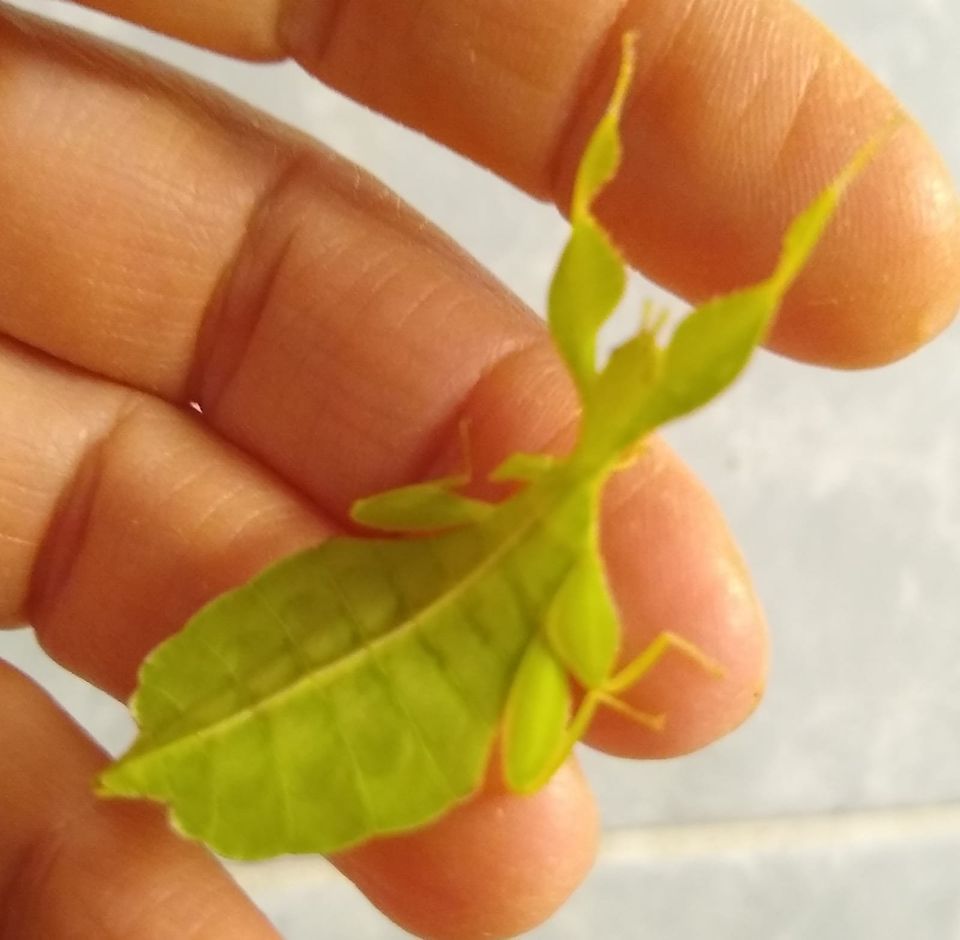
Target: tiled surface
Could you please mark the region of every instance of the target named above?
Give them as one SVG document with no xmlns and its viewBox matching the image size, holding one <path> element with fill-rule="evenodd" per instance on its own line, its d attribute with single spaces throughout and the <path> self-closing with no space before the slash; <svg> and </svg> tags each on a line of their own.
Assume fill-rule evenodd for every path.
<svg viewBox="0 0 960 940">
<path fill-rule="evenodd" d="M 837 375 L 765 357 L 729 398 L 673 433 L 671 438 L 717 493 L 752 565 L 774 629 L 774 662 L 767 700 L 753 722 L 725 742 L 685 760 L 639 766 L 588 755 L 611 835 L 597 870 L 566 908 L 534 936 L 548 940 L 595 937 L 618 938 L 777 940 L 960 939 L 960 504 L 960 326 L 908 361 L 874 374 Z M 258 71 L 110 25 L 103 31 L 124 41 L 137 41 L 295 122 L 374 171 L 444 227 L 532 304 L 538 306 L 565 229 L 553 211 L 525 200 L 504 184 L 321 90 L 289 66 Z M 918 114 L 960 176 L 960 7 L 955 0 L 812 0 L 807 4 L 826 19 Z M 240 869 L 238 875 L 288 939 L 400 936 L 322 862 L 284 863 Z M 41 662 L 25 634 L 0 634 L 0 652 L 34 672 L 104 740 L 116 747 L 129 729 L 118 707 Z M 81 23 L 89 18 L 66 6 L 59 13 Z"/>
<path fill-rule="evenodd" d="M 663 853 L 632 845 L 600 863 L 588 889 L 575 896 L 551 924 L 529 935 L 540 940 L 667 938 L 671 940 L 808 940 L 815 938 L 898 940 L 909 937 L 949 940 L 960 938 L 960 910 L 956 895 L 956 873 L 960 868 L 960 843 L 957 832 L 914 840 L 870 838 L 862 842 L 826 836 L 821 842 L 804 843 L 790 826 L 767 845 L 728 843 L 732 833 L 718 831 L 717 845 L 694 844 L 689 851 L 676 851 L 671 843 Z"/>
<path fill-rule="evenodd" d="M 638 940 L 644 938 L 663 940 L 861 940 L 960 940 L 960 905 L 957 901 L 956 873 L 960 868 L 960 806 L 954 808 L 660 828 L 639 832 L 613 832 L 607 837 L 601 858 L 590 880 L 548 924 L 528 934 L 531 940 Z M 353 888 L 330 872 L 306 863 L 240 871 L 241 882 L 265 901 L 264 909 L 282 929 L 285 940 L 316 940 L 316 922 L 296 914 L 312 906 L 322 908 L 324 921 L 336 916 L 336 931 L 323 936 L 397 940 L 408 935 L 371 914 Z"/>
</svg>

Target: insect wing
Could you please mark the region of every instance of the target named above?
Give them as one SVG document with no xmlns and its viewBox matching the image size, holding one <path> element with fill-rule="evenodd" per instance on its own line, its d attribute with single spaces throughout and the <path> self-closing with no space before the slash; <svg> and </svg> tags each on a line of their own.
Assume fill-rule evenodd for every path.
<svg viewBox="0 0 960 940">
<path fill-rule="evenodd" d="M 608 588 L 598 552 L 586 553 L 571 570 L 558 591 L 549 609 L 546 624 L 546 634 L 553 653 L 585 688 L 596 688 L 609 676 L 615 661 L 619 645 L 619 618 Z"/>
<path fill-rule="evenodd" d="M 504 715 L 503 742 L 503 763 L 505 780 L 510 789 L 524 793 L 537 789 L 562 758 L 560 752 L 565 739 L 571 704 L 571 692 L 564 667 L 541 638 L 535 637 L 530 644 L 519 666 L 510 690 Z"/>
</svg>

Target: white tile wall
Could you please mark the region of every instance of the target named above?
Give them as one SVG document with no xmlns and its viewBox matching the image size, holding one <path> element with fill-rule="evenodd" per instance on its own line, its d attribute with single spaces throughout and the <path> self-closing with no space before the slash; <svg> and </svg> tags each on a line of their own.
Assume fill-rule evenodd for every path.
<svg viewBox="0 0 960 940">
<path fill-rule="evenodd" d="M 636 766 L 587 755 L 610 831 L 598 869 L 566 908 L 534 934 L 539 940 L 656 938 L 660 940 L 960 940 L 960 366 L 960 327 L 955 326 L 938 343 L 904 363 L 870 374 L 837 375 L 766 356 L 729 398 L 672 433 L 673 441 L 716 491 L 753 566 L 775 632 L 773 672 L 766 702 L 750 725 L 706 752 L 678 761 Z M 150 49 L 299 124 L 378 174 L 465 244 L 527 301 L 538 307 L 565 229 L 552 210 L 529 202 L 502 183 L 311 84 L 293 68 L 257 70 L 139 34 L 66 6 L 57 14 Z M 807 5 L 833 26 L 918 115 L 960 176 L 960 2 L 950 0 L 809 0 Z M 388 938 L 401 936 L 324 863 L 305 860 L 240 868 L 237 875 L 289 940 L 323 937 Z M 36 675 L 101 739 L 116 747 L 130 731 L 118 706 L 43 661 L 25 633 L 0 634 L 0 653 Z M 22 0 L 23 6 L 50 11 L 51 2 Z"/>
</svg>

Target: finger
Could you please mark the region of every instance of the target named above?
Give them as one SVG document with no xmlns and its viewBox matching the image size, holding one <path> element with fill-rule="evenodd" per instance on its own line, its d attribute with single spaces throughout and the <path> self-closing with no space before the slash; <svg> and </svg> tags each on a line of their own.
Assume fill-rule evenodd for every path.
<svg viewBox="0 0 960 940">
<path fill-rule="evenodd" d="M 327 536 L 331 528 L 301 499 L 234 449 L 210 436 L 194 416 L 42 359 L 6 342 L 0 345 L 0 438 L 6 442 L 0 465 L 0 579 L 0 621 L 32 621 L 45 648 L 74 671 L 119 696 L 130 692 L 139 662 L 150 647 L 176 629 L 206 600 L 243 580 L 278 557 Z M 545 917 L 563 901 L 590 866 L 595 848 L 596 811 L 586 783 L 569 768 L 533 800 L 511 800 L 493 789 L 436 826 L 396 842 L 381 840 L 337 860 L 373 902 L 420 934 L 441 937 L 512 935 Z"/>
<path fill-rule="evenodd" d="M 0 623 L 32 623 L 47 651 L 64 666 L 121 699 L 130 696 L 143 657 L 213 597 L 253 576 L 274 559 L 323 540 L 332 530 L 302 499 L 235 451 L 210 437 L 193 418 L 123 388 L 92 380 L 0 342 L 0 432 L 6 448 L 0 463 L 0 549 L 2 562 Z"/>
<path fill-rule="evenodd" d="M 8 441 L 0 505 L 5 507 L 4 588 L 9 607 L 0 611 L 0 620 L 34 622 L 45 647 L 64 665 L 120 697 L 130 692 L 136 667 L 149 649 L 180 626 L 205 600 L 245 579 L 277 557 L 324 538 L 331 529 L 301 498 L 205 431 L 200 422 L 165 406 L 52 366 L 11 347 L 0 360 L 2 438 Z M 666 627 L 683 633 L 725 663 L 729 675 L 724 682 L 709 682 L 682 662 L 666 662 L 659 674 L 662 698 L 656 705 L 671 710 L 670 732 L 661 737 L 629 728 L 615 748 L 638 754 L 684 751 L 703 744 L 738 724 L 751 709 L 765 669 L 764 624 L 722 519 L 707 495 L 661 446 L 622 477 L 609 518 L 609 564 L 624 610 L 630 645 L 642 645 Z M 485 467 L 517 440 L 536 446 L 556 438 L 557 429 L 570 426 L 573 410 L 554 358 L 545 350 L 538 365 L 530 357 L 506 359 L 474 390 L 463 411 L 474 431 L 476 458 Z"/>
<path fill-rule="evenodd" d="M 278 935 L 244 897 L 221 867 L 204 851 L 171 833 L 156 807 L 96 801 L 91 791 L 92 778 L 106 764 L 106 757 L 31 681 L 0 661 L 0 745 L 4 771 L 0 776 L 0 932 L 10 938 L 42 937 L 49 940 L 85 937 L 107 940 L 136 937 L 140 940 L 264 940 Z"/>
<path fill-rule="evenodd" d="M 83 383 L 102 384 L 59 370 L 68 384 L 45 397 L 27 378 L 38 361 L 27 356 L 15 357 L 11 348 L 10 361 L 18 363 L 16 373 L 9 379 L 8 389 L 17 388 L 17 410 L 8 415 L 10 439 L 20 442 L 18 454 L 10 453 L 8 460 L 17 497 L 26 489 L 36 496 L 28 502 L 38 515 L 2 543 L 13 557 L 15 571 L 30 567 L 38 572 L 31 591 L 26 591 L 24 603 L 48 648 L 80 671 L 118 690 L 128 690 L 135 665 L 148 645 L 181 624 L 186 612 L 232 579 L 231 571 L 238 582 L 269 558 L 272 544 L 278 554 L 289 551 L 324 522 L 303 507 L 304 501 L 271 477 L 269 472 L 252 467 L 238 452 L 217 442 L 200 425 L 199 417 L 189 420 L 167 406 L 128 401 L 127 405 L 111 404 L 116 422 L 101 414 L 102 423 L 92 430 L 78 423 L 85 413 Z M 367 189 L 365 202 L 354 208 L 353 225 L 340 228 L 360 242 L 361 233 L 371 234 L 370 221 L 381 223 L 371 231 L 382 239 L 366 243 L 369 250 L 397 250 L 398 232 L 418 249 L 409 251 L 411 259 L 424 253 L 429 261 L 413 271 L 424 280 L 418 284 L 412 279 L 407 288 L 413 294 L 439 272 L 448 293 L 445 304 L 434 297 L 430 304 L 412 305 L 417 314 L 430 313 L 423 324 L 416 318 L 391 334 L 393 343 L 374 344 L 368 349 L 354 341 L 354 348 L 373 355 L 372 367 L 387 363 L 388 368 L 377 373 L 382 383 L 398 401 L 396 413 L 376 418 L 380 408 L 369 409 L 373 420 L 365 423 L 368 413 L 356 407 L 356 399 L 340 413 L 341 429 L 352 428 L 326 443 L 305 432 L 325 404 L 338 402 L 335 393 L 325 403 L 314 398 L 297 417 L 289 414 L 281 398 L 272 423 L 282 429 L 283 422 L 307 419 L 292 444 L 298 458 L 286 467 L 302 480 L 310 496 L 325 493 L 321 483 L 328 479 L 320 463 L 337 459 L 344 445 L 357 446 L 357 424 L 381 434 L 366 451 L 360 450 L 354 471 L 369 481 L 374 473 L 395 479 L 409 471 L 410 467 L 443 443 L 446 423 L 456 421 L 463 395 L 467 400 L 462 409 L 469 414 L 473 401 L 483 402 L 486 382 L 477 379 L 488 372 L 499 377 L 489 380 L 504 411 L 514 408 L 510 398 L 499 399 L 515 380 L 522 388 L 543 378 L 544 397 L 560 396 L 555 359 L 545 349 L 531 322 L 516 318 L 515 304 L 503 297 L 440 240 L 409 225 L 410 218 Z M 165 346 L 137 345 L 144 333 L 148 335 L 160 324 L 176 336 L 176 312 L 189 309 L 215 265 L 184 264 L 183 245 L 191 262 L 205 259 L 204 246 L 218 243 L 216 223 L 193 239 L 183 230 L 184 212 L 172 214 L 179 226 L 171 223 L 163 249 L 143 252 L 150 264 L 129 264 L 129 271 L 148 270 L 156 279 L 149 290 L 120 294 L 124 302 L 101 305 L 97 287 L 84 291 L 91 280 L 78 262 L 90 260 L 93 241 L 70 243 L 67 231 L 60 240 L 48 239 L 45 247 L 52 248 L 50 270 L 38 267 L 34 293 L 20 291 L 7 308 L 18 329 L 29 335 L 32 323 L 44 324 L 44 343 L 56 343 L 66 316 L 57 327 L 56 292 L 63 291 L 59 300 L 70 299 L 70 317 L 83 320 L 96 335 L 100 350 L 84 342 L 84 331 L 77 331 L 75 348 L 65 343 L 65 355 L 101 355 L 104 372 L 114 366 L 144 386 L 177 389 L 177 377 L 189 372 Z M 244 193 L 240 182 L 262 182 L 269 174 L 258 175 L 258 171 L 282 161 L 282 143 L 267 135 L 253 135 L 248 149 L 235 139 L 240 121 L 226 119 L 221 111 L 219 122 L 188 124 L 175 139 L 200 146 L 213 140 L 220 145 L 213 150 L 228 178 L 235 159 L 242 166 L 222 202 L 232 212 L 231 196 Z M 557 832 L 554 840 L 535 835 L 540 804 L 528 801 L 528 827 L 514 826 L 516 842 L 533 850 L 549 841 L 554 849 L 548 858 L 515 854 L 538 879 L 537 900 L 525 906 L 526 913 L 558 903 L 573 872 L 580 869 L 589 855 L 583 837 Z M 318 185 L 328 179 L 318 173 L 323 164 L 308 165 L 307 185 L 283 194 L 288 201 L 271 204 L 263 228 L 283 244 L 283 223 L 289 223 L 292 209 L 298 196 L 302 204 L 297 220 L 323 208 L 352 207 L 347 197 L 356 195 L 353 177 L 335 176 L 327 188 Z M 703 571 L 700 600 L 711 597 L 717 588 L 728 594 L 729 577 L 717 578 L 717 559 L 701 554 L 702 547 L 696 540 L 704 529 L 724 526 L 704 495 L 680 476 L 672 497 L 679 501 L 693 500 L 693 507 L 701 509 L 702 527 L 690 532 L 688 573 L 694 580 Z M 249 432 L 243 431 L 245 418 L 241 407 L 231 413 L 229 406 L 212 395 L 203 399 L 207 424 L 235 436 L 267 453 L 273 445 L 270 432 L 262 439 L 255 421 Z M 463 354 L 464 384 L 445 390 L 446 383 L 461 382 L 459 366 L 442 346 L 429 347 L 430 330 L 441 322 L 441 313 L 452 314 L 458 328 L 474 341 Z M 509 908 L 504 899 L 511 895 L 512 885 L 493 877 L 477 888 L 476 909 Z M 442 409 L 427 415 L 412 441 L 414 454 L 403 452 L 405 424 L 421 418 L 411 406 L 421 394 L 429 407 L 434 391 L 443 392 Z M 461 838 L 472 832 L 477 842 L 460 846 L 465 860 L 484 858 L 484 833 L 493 825 L 480 814 L 475 824 L 460 832 Z M 55 69 L 56 59 L 45 58 L 30 87 L 40 89 L 52 81 L 69 88 L 77 77 Z M 144 238 L 149 244 L 151 193 L 154 207 L 165 205 L 163 187 L 147 192 L 140 226 L 127 228 L 127 238 Z M 167 146 L 156 152 L 168 152 L 171 132 L 178 130 L 176 105 L 192 98 L 175 96 L 159 114 L 158 126 Z M 145 304 L 152 318 L 127 323 L 127 329 L 118 331 L 126 343 L 118 347 L 109 328 L 97 335 L 98 325 L 116 324 L 110 313 L 142 314 Z M 305 390 L 310 397 L 330 374 L 301 375 L 286 387 L 287 397 Z M 302 260 L 300 288 L 291 287 L 293 297 L 316 291 L 324 279 L 315 280 L 309 260 Z M 250 280 L 235 287 L 242 294 L 256 279 L 250 272 L 254 261 L 263 265 L 262 242 L 255 241 L 245 249 Z M 421 869 L 417 842 L 411 842 L 409 857 L 398 854 L 407 878 L 416 880 Z M 387 907 L 387 883 L 370 875 L 377 870 L 375 859 L 368 870 L 367 890 Z M 375 311 L 388 325 L 411 298 L 402 296 L 393 307 L 386 297 Z M 101 72 L 98 79 L 88 72 L 88 104 L 113 87 Z M 576 806 L 563 813 L 574 824 L 590 817 L 591 806 L 582 790 Z M 321 330 L 311 337 L 280 343 L 290 355 L 315 348 L 309 341 L 324 338 Z M 437 385 L 418 385 L 419 368 L 399 369 L 390 356 L 423 366 L 422 373 Z M 82 200 L 92 191 L 75 179 L 60 192 Z M 112 246 L 120 255 L 104 253 L 95 257 L 118 259 L 118 271 L 131 257 L 122 253 L 123 238 Z M 59 487 L 49 477 L 44 485 L 38 467 L 59 467 L 61 472 Z M 733 720 L 729 709 L 717 711 L 717 727 L 724 731 Z M 694 623 L 699 621 L 697 607 L 674 610 L 677 620 L 689 616 Z M 20 221 L 29 226 L 33 212 L 23 210 L 31 201 L 19 202 Z M 351 392 L 346 361 L 340 364 L 345 393 Z M 302 321 L 298 311 L 289 312 L 288 323 L 312 322 L 310 314 Z M 357 483 L 332 476 L 334 483 L 347 491 Z M 332 190 L 337 199 L 321 205 L 318 195 Z M 374 381 L 363 392 L 387 397 Z M 152 383 L 143 380 L 143 367 L 155 367 Z M 450 373 L 433 369 L 444 354 Z M 12 136 L 14 140 L 31 129 L 21 122 Z M 31 413 L 29 404 L 46 402 L 46 410 Z M 36 318 L 21 317 L 23 305 L 31 306 Z M 35 382 L 47 386 L 49 375 L 35 373 Z M 13 75 L 24 60 L 10 55 Z M 362 265 L 342 273 L 355 277 L 364 273 Z M 110 592 L 103 592 L 105 570 L 110 572 Z M 39 188 L 26 186 L 29 197 L 43 196 Z M 568 404 L 563 410 L 563 424 L 573 416 Z M 176 276 L 180 263 L 193 278 Z M 34 561 L 28 566 L 22 562 L 22 553 L 30 553 Z M 131 197 L 145 195 L 138 191 L 136 173 Z M 283 383 L 283 376 L 271 376 L 267 384 Z M 293 273 L 280 274 L 269 283 L 279 283 Z M 10 186 L 10 193 L 21 199 L 23 190 Z M 143 113 L 144 101 L 138 97 L 136 113 Z M 734 677 L 729 688 L 738 688 L 742 677 Z M 391 434 L 400 437 L 399 445 L 390 446 Z M 253 154 L 248 164 L 236 154 Z M 747 681 L 755 686 L 757 678 L 752 670 Z M 22 259 L 29 266 L 31 253 L 24 251 Z M 372 335 L 375 316 L 365 325 Z M 18 280 L 10 277 L 11 297 Z M 353 256 L 359 262 L 366 256 L 357 250 Z M 225 210 L 222 218 L 213 213 L 214 221 L 232 216 Z M 319 238 L 312 251 L 326 247 Z M 335 264 L 322 274 L 337 274 Z M 336 485 L 326 492 L 329 498 L 337 492 Z M 68 413 L 58 403 L 70 401 Z M 352 215 L 345 210 L 341 219 L 349 221 Z M 59 205 L 53 199 L 48 207 L 55 211 Z M 196 117 L 196 104 L 186 109 Z M 15 400 L 10 396 L 0 396 L 0 402 Z M 385 466 L 374 465 L 381 455 Z M 178 290 L 185 286 L 186 302 Z M 326 323 L 334 324 L 330 309 Z M 505 349 L 519 350 L 507 357 Z M 231 428 L 224 415 L 236 422 Z M 56 271 L 66 279 L 58 283 Z M 114 205 L 108 198 L 102 208 Z M 689 737 L 683 745 L 694 746 Z M 638 555 L 632 544 L 633 561 Z M 739 573 L 735 582 L 744 583 Z M 170 257 L 173 265 L 164 267 Z"/>
<path fill-rule="evenodd" d="M 537 925 L 555 911 L 559 898 L 568 896 L 581 883 L 594 859 L 598 836 L 598 819 L 594 806 L 584 798 L 587 786 L 576 764 L 569 761 L 539 793 L 521 798 L 504 792 L 493 778 L 482 798 L 452 810 L 438 825 L 400 837 L 377 841 L 333 860 L 335 864 L 363 890 L 386 915 L 418 936 L 467 940 L 494 937 L 514 937 Z M 551 880 L 545 880 L 537 868 L 549 859 Z M 497 885 L 497 893 L 492 896 L 489 885 Z M 492 779 L 500 769 L 494 761 Z"/>
<path fill-rule="evenodd" d="M 433 445 L 430 434 L 451 417 L 469 388 L 492 363 L 512 350 L 544 339 L 540 324 L 436 232 L 358 171 L 278 130 L 255 127 L 251 114 L 234 114 L 193 86 L 165 92 L 157 76 L 143 75 L 70 37 L 20 29 L 0 22 L 5 79 L 0 88 L 0 116 L 6 135 L 0 151 L 0 282 L 6 302 L 0 312 L 0 331 L 68 362 L 181 402 L 200 401 L 206 419 L 317 499 L 340 513 L 353 499 L 420 470 Z M 37 109 L 52 118 L 37 122 Z"/>
<path fill-rule="evenodd" d="M 231 0 L 201 0 L 187 4 L 156 3 L 150 0 L 80 0 L 80 4 L 142 25 L 162 33 L 227 54 L 254 60 L 271 60 L 284 58 L 278 27 L 286 0 L 247 0 L 239 4 Z"/>
<path fill-rule="evenodd" d="M 378 0 L 267 0 L 225 8 L 222 0 L 193 3 L 182 9 L 154 0 L 98 0 L 93 5 L 203 45 L 245 56 L 281 57 L 287 51 L 321 79 L 358 100 L 433 136 L 532 192 L 565 203 L 583 144 L 606 99 L 619 51 L 618 35 L 630 28 L 638 33 L 639 73 L 625 119 L 626 164 L 601 213 L 632 261 L 656 280 L 690 299 L 698 299 L 755 279 L 769 269 L 785 222 L 838 167 L 899 108 L 893 98 L 829 32 L 789 0 L 715 0 L 711 2 L 554 0 L 520 5 L 505 0 L 434 0 L 418 4 Z M 947 172 L 925 135 L 911 122 L 902 130 L 844 211 L 843 218 L 784 308 L 771 344 L 794 357 L 841 366 L 869 366 L 904 355 L 943 329 L 960 305 L 960 204 Z"/>
<path fill-rule="evenodd" d="M 0 200 L 0 221 L 9 237 L 0 264 L 7 303 L 0 312 L 0 324 L 23 340 L 79 364 L 182 400 L 200 399 L 206 422 L 340 518 L 355 497 L 414 479 L 454 439 L 463 416 L 493 429 L 480 446 L 534 448 L 573 422 L 576 409 L 567 381 L 538 324 L 417 219 L 333 161 L 289 153 L 290 142 L 210 114 L 184 95 L 138 94 L 135 75 L 90 69 L 91 52 L 49 47 L 10 29 L 4 38 L 9 77 L 0 104 L 12 144 L 1 153 L 7 201 Z M 744 718 L 762 679 L 764 626 L 722 520 L 709 498 L 674 460 L 665 458 L 615 526 L 633 533 L 613 565 L 635 587 L 636 603 L 626 621 L 638 644 L 668 626 L 716 648 L 732 626 L 730 681 L 710 686 L 712 711 L 689 726 L 681 715 L 671 725 L 670 749 L 685 750 L 706 742 Z M 127 690 L 134 664 L 157 638 L 181 625 L 185 608 L 194 606 L 191 572 L 222 571 L 211 545 L 172 538 L 154 557 L 116 548 L 133 542 L 144 554 L 154 545 L 128 529 L 152 499 L 158 531 L 169 530 L 170 510 L 156 497 L 166 489 L 144 491 L 134 468 L 143 453 L 164 455 L 143 417 L 116 437 L 121 480 L 103 489 L 104 511 L 90 515 L 75 583 L 49 618 L 48 645 L 65 636 L 61 657 L 74 657 L 71 624 L 89 621 L 100 648 L 83 663 L 68 658 L 73 669 L 103 669 L 96 681 Z M 39 136 L 46 132 L 19 107 L 18 82 L 42 97 L 46 112 L 78 115 L 75 145 L 85 159 L 69 159 Z M 130 623 L 154 624 L 166 606 L 146 578 L 180 586 L 184 602 L 164 624 L 136 631 L 141 645 L 126 657 L 126 672 L 110 662 Z M 668 577 L 648 577 L 655 564 L 637 565 L 668 543 L 678 565 Z M 97 577 L 109 569 L 119 585 L 113 617 L 100 607 Z M 153 574 L 156 561 L 207 548 L 209 555 L 179 561 L 169 581 Z M 200 443 L 194 470 L 200 507 L 212 498 Z M 163 186 L 149 182 L 173 139 L 177 157 Z M 630 513 L 658 522 L 657 538 L 643 536 L 629 525 Z M 153 485 L 177 486 L 184 468 L 173 459 Z M 180 194 L 196 190 L 203 170 L 204 205 L 192 214 Z M 678 700 L 703 680 L 689 674 L 675 686 Z M 630 737 L 636 754 L 668 745 Z M 118 138 L 126 142 L 123 168 L 112 162 Z M 182 526 L 202 513 L 187 501 Z M 86 519 L 85 490 L 75 517 Z M 191 351 L 203 331 L 205 354 Z M 277 165 L 294 167 L 277 181 Z M 161 601 L 152 615 L 146 601 Z"/>
</svg>

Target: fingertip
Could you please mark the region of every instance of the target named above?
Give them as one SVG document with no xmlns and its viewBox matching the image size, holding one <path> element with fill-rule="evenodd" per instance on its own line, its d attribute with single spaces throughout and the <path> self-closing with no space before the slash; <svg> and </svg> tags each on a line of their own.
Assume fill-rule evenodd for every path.
<svg viewBox="0 0 960 940">
<path fill-rule="evenodd" d="M 603 511 L 603 551 L 623 624 L 622 662 L 636 655 L 660 632 L 670 630 L 689 640 L 722 665 L 725 674 L 719 679 L 676 653 L 670 653 L 624 697 L 629 704 L 646 713 L 666 712 L 666 726 L 658 734 L 602 708 L 587 737 L 589 744 L 614 754 L 637 757 L 663 757 L 684 753 L 706 745 L 737 727 L 758 706 L 765 680 L 768 651 L 766 621 L 745 566 L 718 505 L 684 462 L 658 437 L 647 439 L 642 457 L 608 484 Z M 477 388 L 463 412 L 469 417 L 472 448 L 480 476 L 517 448 L 563 453 L 575 434 L 575 397 L 568 378 L 551 348 L 537 344 L 501 362 Z M 437 475 L 461 465 L 458 450 L 451 448 L 433 470 Z"/>
<path fill-rule="evenodd" d="M 670 651 L 622 698 L 641 712 L 666 715 L 663 731 L 654 731 L 607 709 L 600 709 L 587 739 L 593 747 L 621 756 L 659 758 L 679 755 L 701 748 L 735 729 L 754 711 L 762 695 L 767 668 L 768 644 L 766 621 L 746 568 L 719 509 L 696 478 L 662 442 L 653 439 L 642 461 L 613 481 L 605 508 L 606 518 L 617 522 L 604 529 L 604 548 L 624 625 L 622 661 L 630 661 L 664 630 L 676 633 L 722 667 L 722 675 L 717 676 L 681 652 Z"/>
<path fill-rule="evenodd" d="M 599 827 L 596 807 L 585 779 L 574 761 L 569 761 L 542 790 L 525 798 L 506 792 L 499 782 L 499 762 L 493 761 L 489 783 L 482 794 L 448 813 L 436 824 L 413 833 L 374 841 L 334 859 L 335 863 L 386 916 L 415 935 L 433 940 L 463 940 L 516 936 L 543 922 L 560 906 L 585 877 L 595 858 Z"/>
<path fill-rule="evenodd" d="M 778 317 L 768 346 L 793 358 L 843 368 L 859 368 L 883 365 L 906 356 L 936 337 L 952 322 L 960 305 L 960 200 L 948 169 L 925 133 L 914 121 L 907 119 L 854 184 L 807 272 L 801 276 Z"/>
<path fill-rule="evenodd" d="M 276 932 L 219 865 L 199 844 L 186 842 L 171 833 L 160 807 L 140 801 L 100 801 L 92 794 L 92 779 L 103 767 L 107 758 L 33 681 L 0 661 L 0 748 L 5 760 L 0 786 L 0 936 L 28 938 L 78 937 L 198 940 L 279 940 Z"/>
<path fill-rule="evenodd" d="M 598 214 L 632 263 L 658 283 L 694 303 L 757 282 L 772 272 L 787 225 L 834 178 L 860 146 L 879 133 L 901 109 L 893 95 L 825 27 L 796 5 L 744 0 L 722 4 L 666 4 L 631 1 L 625 6 L 620 25 L 641 29 L 645 38 L 636 79 L 622 119 L 625 159 L 618 175 L 598 201 Z M 929 138 L 912 118 L 908 118 L 849 190 L 824 239 L 782 308 L 769 344 L 784 355 L 822 365 L 849 368 L 875 366 L 901 358 L 933 338 L 951 322 L 960 303 L 960 202 L 949 173 Z M 559 206 L 566 204 L 582 148 L 607 96 L 618 55 L 612 37 L 599 61 L 596 77 L 561 151 L 552 189 Z"/>
</svg>

